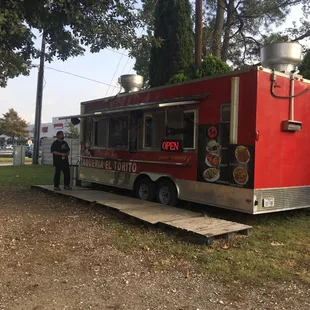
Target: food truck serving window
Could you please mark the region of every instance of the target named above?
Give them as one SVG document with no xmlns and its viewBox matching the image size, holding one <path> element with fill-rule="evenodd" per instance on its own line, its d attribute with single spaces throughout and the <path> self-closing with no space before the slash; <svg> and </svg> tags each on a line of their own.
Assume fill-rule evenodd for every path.
<svg viewBox="0 0 310 310">
<path fill-rule="evenodd" d="M 120 117 L 110 117 L 109 126 L 109 147 L 112 148 L 127 148 L 128 144 L 128 116 L 124 116 Z"/>
<path fill-rule="evenodd" d="M 160 149 L 161 145 L 161 141 L 165 138 L 165 109 L 160 109 L 162 110 L 151 111 L 144 114 L 144 124 L 143 147 L 145 148 Z"/>
<path fill-rule="evenodd" d="M 183 149 L 195 149 L 196 122 L 196 110 L 184 110 L 179 107 L 172 107 L 167 109 L 167 137 L 183 141 Z"/>
<path fill-rule="evenodd" d="M 195 111 L 184 111 L 184 121 L 183 126 L 184 130 L 183 141 L 183 148 L 194 149 L 195 147 L 195 142 L 196 122 L 196 115 Z"/>
<path fill-rule="evenodd" d="M 143 148 L 154 149 L 161 149 L 161 143 L 165 138 L 169 138 L 182 141 L 183 149 L 195 149 L 196 123 L 196 110 L 184 110 L 179 107 L 168 107 L 163 109 L 145 112 L 144 115 L 143 138 Z"/>
<path fill-rule="evenodd" d="M 104 119 L 100 119 L 96 121 L 95 120 L 94 127 L 95 125 L 94 132 L 94 141 L 95 146 L 100 147 L 107 147 L 108 145 L 108 119 L 106 118 Z"/>
</svg>

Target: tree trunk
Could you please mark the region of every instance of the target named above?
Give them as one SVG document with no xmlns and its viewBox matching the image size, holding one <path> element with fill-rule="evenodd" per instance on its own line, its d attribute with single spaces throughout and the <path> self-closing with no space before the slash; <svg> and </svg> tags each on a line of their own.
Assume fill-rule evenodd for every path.
<svg viewBox="0 0 310 310">
<path fill-rule="evenodd" d="M 201 65 L 202 59 L 202 0 L 196 0 L 195 23 L 195 66 L 197 70 Z"/>
<path fill-rule="evenodd" d="M 232 26 L 234 22 L 234 8 L 235 10 L 234 4 L 234 0 L 229 0 L 229 3 L 227 9 L 227 20 L 225 26 L 223 43 L 221 55 L 221 59 L 226 62 L 228 57 L 228 52 L 230 37 L 231 31 L 230 31 Z"/>
<path fill-rule="evenodd" d="M 212 51 L 213 55 L 219 58 L 221 58 L 221 40 L 224 22 L 224 14 L 226 5 L 226 1 L 224 0 L 218 0 L 217 3 L 217 9 L 215 25 L 212 41 Z"/>
</svg>

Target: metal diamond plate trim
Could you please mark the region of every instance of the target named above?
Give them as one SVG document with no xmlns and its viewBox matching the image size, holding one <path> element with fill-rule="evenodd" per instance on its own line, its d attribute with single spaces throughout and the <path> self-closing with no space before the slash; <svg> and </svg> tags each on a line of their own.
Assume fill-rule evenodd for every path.
<svg viewBox="0 0 310 310">
<path fill-rule="evenodd" d="M 306 208 L 310 207 L 310 187 L 297 187 L 285 188 L 265 189 L 255 190 L 254 193 L 256 196 L 258 203 L 258 205 L 255 213 L 262 213 L 274 211 L 279 211 L 291 209 Z M 274 198 L 275 202 L 273 207 L 263 207 L 263 200 L 268 198 Z"/>
</svg>

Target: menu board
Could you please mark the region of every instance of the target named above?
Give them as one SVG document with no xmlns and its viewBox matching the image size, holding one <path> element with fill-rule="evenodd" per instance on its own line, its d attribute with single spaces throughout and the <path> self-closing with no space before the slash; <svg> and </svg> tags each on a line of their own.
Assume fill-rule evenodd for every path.
<svg viewBox="0 0 310 310">
<path fill-rule="evenodd" d="M 225 137 L 228 133 L 228 139 L 230 134 L 227 131 L 227 124 L 211 124 L 209 125 L 200 125 L 199 132 L 199 145 L 198 168 L 198 181 L 225 184 L 229 184 L 229 174 L 230 170 L 229 161 L 228 142 Z"/>
<path fill-rule="evenodd" d="M 229 146 L 230 168 L 230 174 L 231 176 L 230 185 L 235 186 L 247 188 L 253 188 L 254 184 L 254 146 L 234 145 Z"/>
<path fill-rule="evenodd" d="M 229 145 L 229 123 L 222 123 L 218 124 L 199 125 L 199 132 L 198 167 L 198 181 L 212 183 L 228 185 L 248 188 L 253 187 L 254 154 L 253 147 L 238 145 Z"/>
</svg>

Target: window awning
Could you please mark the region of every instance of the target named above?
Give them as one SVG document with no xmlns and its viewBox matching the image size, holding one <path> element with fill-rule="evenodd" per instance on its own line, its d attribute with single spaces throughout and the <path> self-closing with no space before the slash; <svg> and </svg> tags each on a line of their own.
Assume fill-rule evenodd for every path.
<svg viewBox="0 0 310 310">
<path fill-rule="evenodd" d="M 121 107 L 109 108 L 104 109 L 88 113 L 78 115 L 74 115 L 59 117 L 59 120 L 78 118 L 94 117 L 99 116 L 115 113 L 119 113 L 138 110 L 144 110 L 156 108 L 160 108 L 176 106 L 199 104 L 201 99 L 208 97 L 207 93 L 202 95 L 185 98 L 177 98 L 173 100 L 167 100 L 163 101 L 155 102 L 142 103 L 134 105 Z"/>
</svg>

